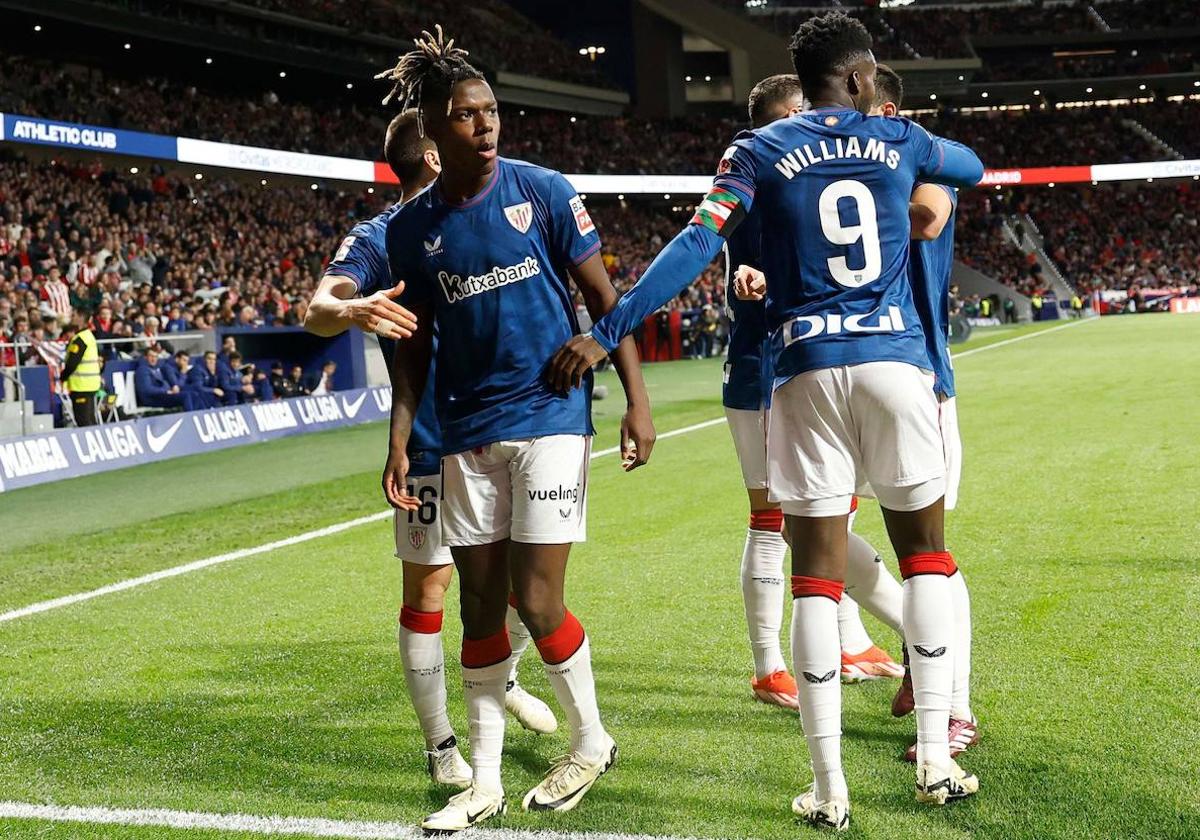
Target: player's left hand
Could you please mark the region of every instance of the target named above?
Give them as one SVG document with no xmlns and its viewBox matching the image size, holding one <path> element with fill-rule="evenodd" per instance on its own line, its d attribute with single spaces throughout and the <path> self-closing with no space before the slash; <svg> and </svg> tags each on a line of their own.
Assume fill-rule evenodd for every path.
<svg viewBox="0 0 1200 840">
<path fill-rule="evenodd" d="M 739 265 L 735 273 L 734 291 L 736 296 L 739 300 L 754 301 L 764 300 L 766 289 L 766 278 L 763 272 L 745 264 Z"/>
<path fill-rule="evenodd" d="M 392 507 L 401 510 L 414 511 L 420 507 L 420 502 L 410 491 L 407 479 L 409 467 L 409 460 L 405 451 L 402 448 L 399 452 L 390 451 L 384 469 L 381 483 L 387 500 Z"/>
<path fill-rule="evenodd" d="M 656 432 L 648 406 L 630 406 L 622 419 L 621 428 L 621 449 L 622 467 L 626 472 L 631 471 L 647 463 L 650 457 L 656 438 Z"/>
<path fill-rule="evenodd" d="M 588 333 L 575 336 L 563 344 L 551 359 L 546 374 L 551 388 L 560 393 L 568 393 L 572 388 L 580 386 L 587 371 L 608 354 Z"/>
</svg>

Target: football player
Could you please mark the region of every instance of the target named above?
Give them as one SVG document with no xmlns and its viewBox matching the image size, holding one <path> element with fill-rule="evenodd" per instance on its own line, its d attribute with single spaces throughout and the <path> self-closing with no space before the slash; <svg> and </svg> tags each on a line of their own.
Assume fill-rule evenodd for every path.
<svg viewBox="0 0 1200 840">
<path fill-rule="evenodd" d="M 462 756 L 447 712 L 442 633 L 444 596 L 452 578 L 453 560 L 442 540 L 439 517 L 441 481 L 441 440 L 431 392 L 421 405 L 409 445 L 411 493 L 421 501 L 417 510 L 394 512 L 395 554 L 401 561 L 403 598 L 399 621 L 399 648 L 408 691 L 425 738 L 429 774 L 434 782 L 465 789 L 471 782 L 471 769 Z M 431 183 L 441 168 L 435 144 L 418 132 L 416 111 L 411 109 L 396 116 L 389 125 L 384 143 L 385 158 L 401 183 L 402 200 L 373 218 L 354 226 L 327 267 L 307 311 L 304 327 L 317 335 L 333 336 L 352 326 L 376 334 L 391 374 L 397 341 L 411 337 L 417 325 L 410 312 L 398 302 L 404 284 L 392 282 L 384 240 L 387 222 L 403 203 L 411 200 Z M 521 688 L 517 678 L 518 660 L 531 639 L 514 608 L 508 608 L 507 623 L 513 649 L 506 686 L 505 707 L 527 730 L 551 734 L 558 726 L 550 707 Z"/>
</svg>

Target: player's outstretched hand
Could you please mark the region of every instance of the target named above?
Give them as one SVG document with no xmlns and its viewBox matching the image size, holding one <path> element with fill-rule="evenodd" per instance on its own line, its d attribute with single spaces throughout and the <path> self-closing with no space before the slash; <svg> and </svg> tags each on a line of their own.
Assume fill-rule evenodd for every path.
<svg viewBox="0 0 1200 840">
<path fill-rule="evenodd" d="M 621 425 L 621 449 L 622 467 L 626 472 L 631 471 L 647 463 L 650 457 L 656 438 L 656 433 L 649 408 L 642 406 L 629 407 L 623 418 Z"/>
<path fill-rule="evenodd" d="M 750 266 L 742 264 L 738 266 L 735 275 L 735 295 L 739 300 L 754 301 L 764 300 L 766 289 L 766 279 L 764 273 Z"/>
<path fill-rule="evenodd" d="M 417 320 L 415 314 L 395 301 L 404 292 L 405 282 L 400 280 L 393 288 L 378 291 L 368 297 L 348 299 L 345 303 L 345 315 L 364 332 L 372 332 L 386 338 L 394 339 L 409 338 L 417 328 Z"/>
<path fill-rule="evenodd" d="M 563 344 L 551 359 L 547 369 L 547 378 L 552 389 L 563 394 L 568 393 L 572 388 L 580 386 L 587 371 L 608 354 L 588 333 L 575 336 Z"/>
<path fill-rule="evenodd" d="M 420 508 L 420 502 L 416 497 L 410 494 L 407 482 L 407 475 L 409 467 L 409 461 L 405 452 L 394 453 L 389 451 L 388 457 L 382 477 L 382 486 L 386 499 L 391 506 L 398 509 L 411 511 Z"/>
</svg>

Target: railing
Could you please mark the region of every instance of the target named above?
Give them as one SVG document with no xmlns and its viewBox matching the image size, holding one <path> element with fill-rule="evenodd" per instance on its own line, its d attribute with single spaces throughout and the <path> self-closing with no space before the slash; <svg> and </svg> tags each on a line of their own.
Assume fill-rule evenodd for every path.
<svg viewBox="0 0 1200 840">
<path fill-rule="evenodd" d="M 0 368 L 0 377 L 15 384 L 16 388 L 16 392 L 21 421 L 21 433 L 23 437 L 28 434 L 28 420 L 26 408 L 26 388 L 19 376 L 9 373 L 7 369 Z"/>
</svg>

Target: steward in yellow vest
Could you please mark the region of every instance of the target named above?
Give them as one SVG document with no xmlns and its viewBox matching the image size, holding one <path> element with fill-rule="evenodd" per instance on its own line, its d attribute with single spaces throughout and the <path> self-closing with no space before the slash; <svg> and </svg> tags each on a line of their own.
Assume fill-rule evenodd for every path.
<svg viewBox="0 0 1200 840">
<path fill-rule="evenodd" d="M 88 325 L 89 313 L 76 309 L 71 322 L 78 330 L 68 346 L 62 376 L 70 393 L 76 426 L 96 425 L 96 394 L 102 388 L 101 365 L 96 338 Z"/>
</svg>

